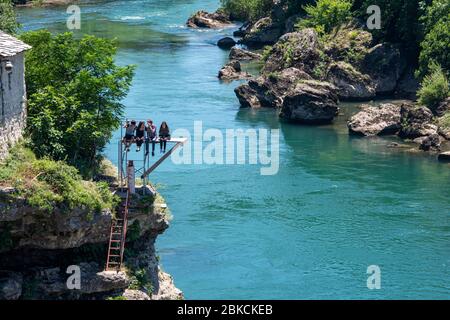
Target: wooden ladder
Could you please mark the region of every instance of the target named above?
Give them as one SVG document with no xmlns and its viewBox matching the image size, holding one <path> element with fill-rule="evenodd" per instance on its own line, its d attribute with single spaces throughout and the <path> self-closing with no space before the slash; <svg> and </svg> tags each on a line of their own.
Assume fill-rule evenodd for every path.
<svg viewBox="0 0 450 320">
<path fill-rule="evenodd" d="M 117 272 L 121 268 L 123 261 L 127 229 L 127 220 L 130 201 L 130 194 L 128 187 L 125 201 L 120 204 L 118 212 L 116 218 L 112 220 L 110 235 L 106 267 L 106 271 L 116 270 Z"/>
</svg>

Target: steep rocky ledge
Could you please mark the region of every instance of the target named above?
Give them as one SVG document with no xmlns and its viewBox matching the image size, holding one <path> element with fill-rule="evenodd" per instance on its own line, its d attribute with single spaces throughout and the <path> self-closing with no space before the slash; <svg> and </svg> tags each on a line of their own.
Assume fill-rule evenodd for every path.
<svg viewBox="0 0 450 320">
<path fill-rule="evenodd" d="M 120 272 L 104 271 L 110 227 L 113 214 L 110 210 L 88 216 L 82 208 L 67 212 L 63 212 L 57 208 L 50 213 L 37 210 L 28 205 L 26 199 L 16 197 L 14 188 L 2 187 L 0 191 L 0 299 L 137 299 L 141 300 L 156 299 L 183 299 L 182 292 L 175 287 L 171 276 L 163 272 L 159 266 L 154 244 L 157 237 L 169 227 L 170 211 L 163 205 L 164 201 L 160 195 L 135 195 L 131 201 L 125 256 L 125 266 Z M 66 284 L 68 277 L 67 268 L 73 264 L 81 269 L 81 289 L 69 290 Z"/>
</svg>

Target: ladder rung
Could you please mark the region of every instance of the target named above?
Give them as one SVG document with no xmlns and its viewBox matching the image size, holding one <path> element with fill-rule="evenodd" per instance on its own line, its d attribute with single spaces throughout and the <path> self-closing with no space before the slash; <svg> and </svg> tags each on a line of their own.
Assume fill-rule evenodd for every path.
<svg viewBox="0 0 450 320">
<path fill-rule="evenodd" d="M 121 240 L 117 240 L 114 239 L 109 242 L 113 242 L 116 243 L 121 242 Z"/>
<path fill-rule="evenodd" d="M 120 255 L 110 255 L 110 257 L 120 257 Z"/>
</svg>

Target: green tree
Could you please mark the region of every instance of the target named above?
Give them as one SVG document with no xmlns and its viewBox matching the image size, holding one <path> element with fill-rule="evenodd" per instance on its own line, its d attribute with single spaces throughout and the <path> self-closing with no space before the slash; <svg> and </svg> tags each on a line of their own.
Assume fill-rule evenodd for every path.
<svg viewBox="0 0 450 320">
<path fill-rule="evenodd" d="M 273 0 L 221 0 L 222 7 L 227 13 L 231 14 L 233 18 L 239 20 L 243 21 L 250 20 L 254 21 L 264 16 L 269 14 L 273 4 Z"/>
<path fill-rule="evenodd" d="M 389 42 L 398 43 L 402 45 L 411 61 L 417 61 L 419 50 L 419 45 L 423 37 L 423 31 L 421 23 L 419 19 L 423 14 L 427 5 L 431 4 L 431 0 L 355 0 L 353 8 L 363 20 L 367 19 L 368 15 L 366 11 L 369 6 L 376 5 L 380 7 L 381 11 L 381 29 L 371 31 L 376 42 Z"/>
<path fill-rule="evenodd" d="M 446 99 L 450 94 L 449 82 L 440 65 L 433 63 L 430 66 L 430 74 L 425 76 L 422 82 L 421 87 L 418 92 L 419 103 L 428 107 L 433 111 L 438 107 L 439 103 Z"/>
<path fill-rule="evenodd" d="M 352 16 L 351 7 L 352 9 L 352 0 L 318 0 L 315 5 L 307 5 L 303 7 L 307 14 L 307 18 L 300 20 L 296 27 L 300 28 L 311 27 L 316 29 L 321 34 L 332 32 L 332 29 L 350 20 Z"/>
<path fill-rule="evenodd" d="M 34 31 L 22 34 L 21 39 L 33 47 L 26 55 L 27 63 L 26 77 L 29 99 L 28 116 L 28 131 L 32 140 L 31 146 L 39 157 L 48 156 L 56 160 L 65 160 L 78 167 L 85 176 L 98 165 L 99 155 L 111 137 L 112 132 L 119 126 L 123 111 L 121 100 L 125 97 L 130 87 L 134 71 L 134 66 L 119 67 L 114 62 L 116 49 L 114 41 L 85 35 L 82 39 L 75 39 L 72 33 L 64 33 L 53 36 L 47 31 Z"/>
<path fill-rule="evenodd" d="M 0 30 L 10 34 L 15 34 L 20 26 L 18 22 L 16 20 L 16 16 L 14 11 L 13 2 L 12 0 L 0 0 Z"/>
<path fill-rule="evenodd" d="M 437 64 L 441 65 L 445 72 L 450 75 L 450 5 L 450 1 L 446 0 L 434 0 L 431 6 L 427 7 L 426 15 L 420 20 L 424 23 L 424 28 L 426 33 L 425 38 L 421 44 L 421 50 L 419 58 L 419 68 L 418 75 L 422 77 L 429 72 L 431 64 Z"/>
</svg>

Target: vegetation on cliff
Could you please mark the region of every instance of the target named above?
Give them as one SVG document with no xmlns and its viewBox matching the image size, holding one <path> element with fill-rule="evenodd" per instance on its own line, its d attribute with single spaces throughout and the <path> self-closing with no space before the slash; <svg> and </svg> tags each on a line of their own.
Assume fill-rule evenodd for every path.
<svg viewBox="0 0 450 320">
<path fill-rule="evenodd" d="M 273 4 L 273 0 L 221 0 L 222 8 L 228 13 L 235 19 L 240 20 L 255 20 L 260 18 L 270 13 L 270 10 Z"/>
<path fill-rule="evenodd" d="M 435 64 L 431 64 L 430 68 L 432 72 L 423 79 L 421 87 L 419 91 L 418 90 L 419 103 L 428 107 L 433 111 L 437 108 L 439 104 L 449 96 L 450 96 L 450 89 L 448 80 L 440 65 Z"/>
<path fill-rule="evenodd" d="M 8 157 L 0 168 L 0 186 L 11 186 L 15 188 L 14 196 L 26 199 L 27 203 L 31 206 L 41 211 L 49 213 L 53 212 L 54 208 L 57 208 L 63 212 L 69 212 L 74 209 L 78 208 L 86 211 L 86 217 L 89 218 L 93 213 L 100 212 L 105 209 L 111 210 L 115 207 L 117 200 L 111 193 L 106 183 L 100 182 L 91 182 L 82 180 L 76 169 L 62 161 L 55 161 L 47 158 L 37 159 L 33 152 L 22 144 L 18 144 L 11 149 Z"/>
<path fill-rule="evenodd" d="M 348 22 L 352 16 L 351 10 L 352 4 L 352 0 L 320 0 L 314 5 L 307 5 L 302 7 L 307 14 L 307 18 L 299 21 L 297 25 L 298 29 L 307 28 L 313 28 L 320 34 L 326 34 L 331 32 L 336 27 Z"/>
</svg>

